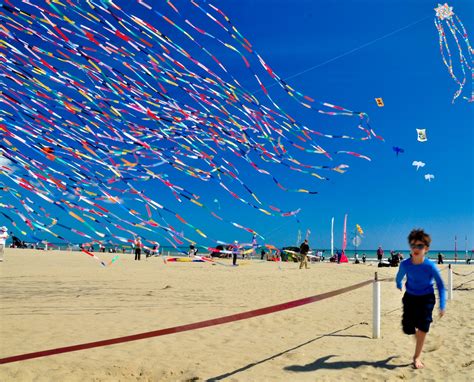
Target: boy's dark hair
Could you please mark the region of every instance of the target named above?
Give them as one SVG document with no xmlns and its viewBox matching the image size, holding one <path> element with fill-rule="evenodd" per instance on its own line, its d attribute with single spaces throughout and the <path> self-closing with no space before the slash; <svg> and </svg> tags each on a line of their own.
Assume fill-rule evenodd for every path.
<svg viewBox="0 0 474 382">
<path fill-rule="evenodd" d="M 422 229 L 413 229 L 410 233 L 408 237 L 408 242 L 409 244 L 416 241 L 421 241 L 428 247 L 430 247 L 431 242 L 431 238 L 429 234 L 427 233 Z"/>
</svg>

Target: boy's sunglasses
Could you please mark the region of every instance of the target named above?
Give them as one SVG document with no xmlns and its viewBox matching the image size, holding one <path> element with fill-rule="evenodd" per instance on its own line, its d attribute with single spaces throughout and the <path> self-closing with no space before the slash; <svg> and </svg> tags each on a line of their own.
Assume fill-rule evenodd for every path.
<svg viewBox="0 0 474 382">
<path fill-rule="evenodd" d="M 417 249 L 421 250 L 425 248 L 425 244 L 410 244 L 410 247 L 413 249 Z"/>
</svg>

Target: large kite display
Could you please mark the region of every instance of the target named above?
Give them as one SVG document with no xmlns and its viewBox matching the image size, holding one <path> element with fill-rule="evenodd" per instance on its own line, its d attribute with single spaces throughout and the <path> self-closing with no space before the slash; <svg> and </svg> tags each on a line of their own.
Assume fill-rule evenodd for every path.
<svg viewBox="0 0 474 382">
<path fill-rule="evenodd" d="M 365 159 L 370 157 L 340 148 L 324 149 L 326 139 L 367 140 L 377 136 L 368 123 L 367 115 L 309 97 L 294 89 L 275 72 L 221 10 L 204 0 L 191 0 L 180 9 L 170 1 L 154 2 L 152 6 L 143 1 L 17 1 L 5 0 L 0 7 L 0 213 L 22 232 L 40 240 L 46 233 L 65 241 L 63 232 L 69 231 L 89 241 L 100 240 L 127 242 L 138 232 L 151 245 L 162 235 L 173 246 L 193 241 L 183 234 L 183 229 L 217 242 L 205 229 L 198 227 L 185 212 L 190 205 L 202 208 L 218 220 L 258 235 L 252 228 L 224 217 L 225 211 L 215 212 L 215 195 L 199 195 L 199 185 L 207 181 L 242 203 L 266 215 L 289 216 L 297 214 L 299 210 L 287 211 L 263 200 L 247 183 L 249 175 L 267 177 L 285 192 L 317 193 L 285 184 L 278 175 L 292 170 L 324 181 L 331 170 L 343 174 L 349 165 L 334 161 L 335 156 L 346 154 Z M 264 83 L 278 84 L 285 97 L 318 114 L 353 117 L 355 135 L 316 130 L 289 114 L 270 93 Z M 162 202 L 164 193 L 173 194 L 181 209 L 171 208 Z M 64 215 L 72 217 L 78 225 L 65 224 Z"/>
<path fill-rule="evenodd" d="M 446 3 L 444 5 L 438 4 L 438 8 L 435 8 L 436 14 L 434 21 L 439 34 L 439 40 L 440 50 L 444 64 L 448 69 L 449 74 L 459 87 L 455 93 L 452 100 L 453 103 L 461 94 L 468 78 L 471 78 L 471 98 L 463 97 L 472 103 L 474 99 L 474 75 L 473 50 L 470 44 L 467 31 L 460 19 L 453 11 L 453 7 L 451 7 Z M 459 56 L 459 66 L 463 75 L 456 74 L 445 28 L 447 27 L 455 42 L 457 50 L 456 56 Z"/>
</svg>

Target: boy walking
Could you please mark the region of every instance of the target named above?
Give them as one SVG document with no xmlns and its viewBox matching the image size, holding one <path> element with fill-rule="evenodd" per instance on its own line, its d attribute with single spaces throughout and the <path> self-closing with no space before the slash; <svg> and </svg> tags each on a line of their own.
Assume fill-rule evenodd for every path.
<svg viewBox="0 0 474 382">
<path fill-rule="evenodd" d="M 404 333 L 410 335 L 414 334 L 416 337 L 416 343 L 415 352 L 413 358 L 413 367 L 417 369 L 423 368 L 424 365 L 421 360 L 421 355 L 426 335 L 429 331 L 430 325 L 432 321 L 432 312 L 436 301 L 434 293 L 433 282 L 435 279 L 439 295 L 439 314 L 441 318 L 445 314 L 446 302 L 445 287 L 435 263 L 424 257 L 430 246 L 431 240 L 430 236 L 421 229 L 413 229 L 408 236 L 408 240 L 411 250 L 411 257 L 401 262 L 396 278 L 396 285 L 398 289 L 402 290 L 402 280 L 406 276 L 407 280 L 405 284 L 405 293 L 402 300 L 403 304 L 403 310 L 402 325 Z"/>
</svg>

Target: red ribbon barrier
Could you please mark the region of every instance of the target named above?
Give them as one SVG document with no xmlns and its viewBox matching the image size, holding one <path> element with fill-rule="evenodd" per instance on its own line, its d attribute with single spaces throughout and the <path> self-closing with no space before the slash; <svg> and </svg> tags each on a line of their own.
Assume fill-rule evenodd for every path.
<svg viewBox="0 0 474 382">
<path fill-rule="evenodd" d="M 330 298 L 362 287 L 371 284 L 374 280 L 368 280 L 363 282 L 347 287 L 329 292 L 268 307 L 217 318 L 184 325 L 152 331 L 110 339 L 69 346 L 19 355 L 12 356 L 0 359 L 0 364 L 4 364 L 21 361 L 64 353 L 111 345 L 155 337 L 203 328 L 255 317 L 289 309 Z"/>
</svg>

